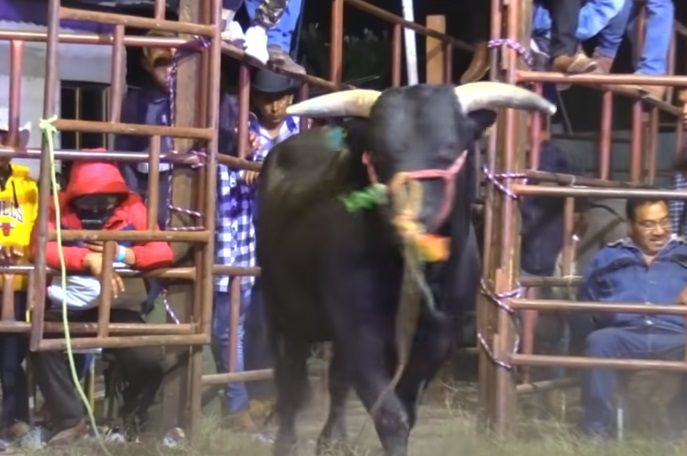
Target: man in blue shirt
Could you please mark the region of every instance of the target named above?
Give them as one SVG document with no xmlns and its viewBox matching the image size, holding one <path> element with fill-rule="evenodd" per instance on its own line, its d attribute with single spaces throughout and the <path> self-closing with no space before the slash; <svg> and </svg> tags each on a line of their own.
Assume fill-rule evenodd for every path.
<svg viewBox="0 0 687 456">
<path fill-rule="evenodd" d="M 653 199 L 629 199 L 625 210 L 628 222 L 628 237 L 607 246 L 598 252 L 584 273 L 580 290 L 579 301 L 615 302 L 664 305 L 678 305 L 685 299 L 681 296 L 687 284 L 687 245 L 683 239 L 673 236 L 667 200 Z M 588 357 L 615 358 L 677 359 L 683 356 L 685 340 L 684 317 L 676 315 L 663 315 L 598 313 L 593 316 L 596 329 L 587 336 L 585 352 Z M 617 371 L 606 368 L 595 368 L 585 371 L 582 388 L 584 410 L 584 431 L 592 436 L 605 437 L 612 435 L 613 405 L 617 381 Z"/>
</svg>

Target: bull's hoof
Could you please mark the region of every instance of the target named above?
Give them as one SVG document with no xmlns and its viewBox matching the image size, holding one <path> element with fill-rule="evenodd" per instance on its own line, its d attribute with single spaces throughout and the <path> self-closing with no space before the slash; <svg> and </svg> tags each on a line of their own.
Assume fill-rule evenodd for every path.
<svg viewBox="0 0 687 456">
<path fill-rule="evenodd" d="M 317 443 L 316 452 L 316 456 L 328 456 L 332 455 L 341 456 L 355 456 L 357 453 L 351 444 L 346 439 L 329 439 L 319 438 Z"/>
<path fill-rule="evenodd" d="M 294 439 L 289 438 L 289 439 L 280 438 L 278 437 L 274 444 L 273 453 L 274 456 L 297 456 L 298 453 L 297 448 L 297 441 Z"/>
</svg>

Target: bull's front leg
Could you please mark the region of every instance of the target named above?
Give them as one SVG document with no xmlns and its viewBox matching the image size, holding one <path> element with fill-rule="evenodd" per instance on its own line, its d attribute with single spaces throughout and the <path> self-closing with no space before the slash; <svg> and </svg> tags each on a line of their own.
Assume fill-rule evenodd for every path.
<svg viewBox="0 0 687 456">
<path fill-rule="evenodd" d="M 417 409 L 423 392 L 447 359 L 450 353 L 457 325 L 451 320 L 447 320 L 424 314 L 415 336 L 408 364 L 396 389 L 397 395 L 404 406 L 409 418 L 410 429 L 414 428 L 417 418 Z"/>
<path fill-rule="evenodd" d="M 329 367 L 329 383 L 330 405 L 328 419 L 318 439 L 316 453 L 319 455 L 342 451 L 347 454 L 349 451 L 347 440 L 346 411 L 346 402 L 350 388 L 350 383 L 349 370 L 346 364 L 342 349 L 335 344 L 334 349 L 334 354 Z"/>
<path fill-rule="evenodd" d="M 379 438 L 383 447 L 385 456 L 406 456 L 410 426 L 406 410 L 393 389 L 387 389 L 392 379 L 393 367 L 388 359 L 389 348 L 388 341 L 392 340 L 391 335 L 378 327 L 360 328 L 355 344 L 358 349 L 352 354 L 355 364 L 353 370 L 354 384 L 357 393 L 369 413 L 373 413 L 372 417 Z"/>
</svg>

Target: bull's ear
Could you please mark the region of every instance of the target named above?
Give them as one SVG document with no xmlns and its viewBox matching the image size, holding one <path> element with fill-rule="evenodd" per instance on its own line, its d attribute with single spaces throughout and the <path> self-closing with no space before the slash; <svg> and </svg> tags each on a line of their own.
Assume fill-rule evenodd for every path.
<svg viewBox="0 0 687 456">
<path fill-rule="evenodd" d="M 495 122 L 497 115 L 495 111 L 484 109 L 480 109 L 467 114 L 472 124 L 472 129 L 474 132 L 474 139 L 480 138 L 487 129 Z"/>
</svg>

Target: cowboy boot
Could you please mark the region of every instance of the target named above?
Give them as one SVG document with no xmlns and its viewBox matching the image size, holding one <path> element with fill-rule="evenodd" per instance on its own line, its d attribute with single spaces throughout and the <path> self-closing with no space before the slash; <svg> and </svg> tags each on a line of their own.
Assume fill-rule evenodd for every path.
<svg viewBox="0 0 687 456">
<path fill-rule="evenodd" d="M 469 67 L 467 69 L 463 74 L 460 79 L 461 84 L 463 84 L 480 80 L 484 77 L 489 70 L 490 66 L 489 61 L 489 51 L 487 42 L 479 42 L 474 45 L 473 57 Z"/>
<path fill-rule="evenodd" d="M 613 57 L 606 56 L 595 51 L 593 54 L 592 59 L 597 62 L 597 67 L 594 73 L 601 74 L 610 74 L 614 61 Z"/>
</svg>

